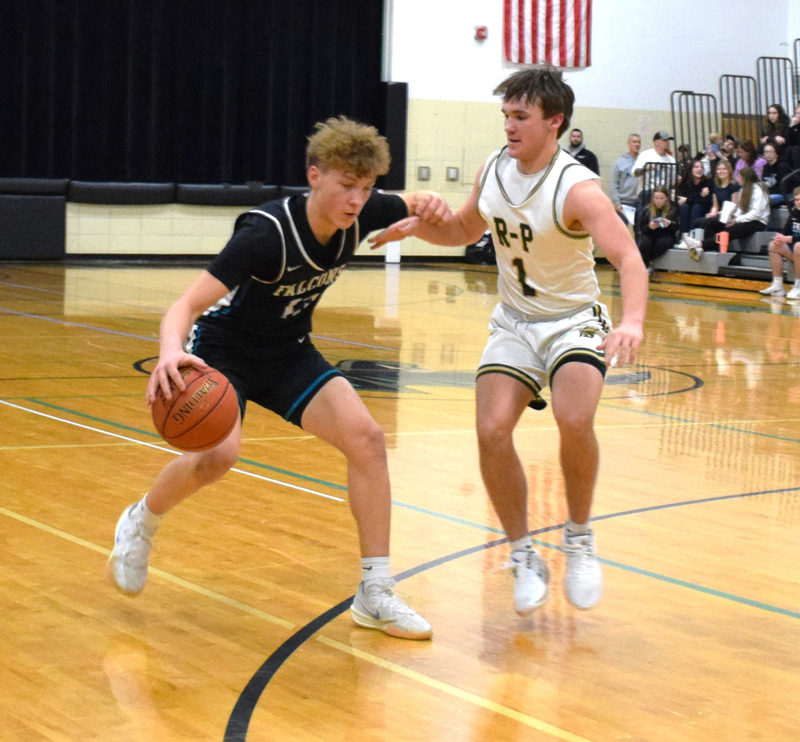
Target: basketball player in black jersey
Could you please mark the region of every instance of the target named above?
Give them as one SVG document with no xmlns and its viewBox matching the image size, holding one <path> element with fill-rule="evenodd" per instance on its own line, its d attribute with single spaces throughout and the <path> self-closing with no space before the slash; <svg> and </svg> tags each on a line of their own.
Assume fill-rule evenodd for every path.
<svg viewBox="0 0 800 742">
<path fill-rule="evenodd" d="M 242 416 L 230 436 L 211 451 L 181 455 L 163 468 L 145 497 L 125 510 L 116 527 L 116 542 L 109 561 L 109 572 L 120 591 L 137 595 L 145 586 L 151 540 L 164 514 L 198 489 L 221 478 L 238 461 L 242 417 L 248 400 L 260 405 L 338 448 L 347 458 L 350 507 L 357 523 L 362 559 L 362 580 L 350 612 L 356 624 L 405 639 L 431 638 L 431 625 L 396 596 L 389 563 L 391 493 L 383 433 L 349 382 L 319 354 L 310 338 L 312 312 L 327 287 L 335 281 L 366 234 L 411 215 L 435 224 L 451 213 L 441 197 L 426 191 L 394 196 L 374 190 L 376 178 L 389 170 L 389 144 L 375 129 L 341 117 L 318 124 L 307 146 L 308 195 L 297 195 L 267 203 L 240 216 L 228 244 L 169 310 L 161 322 L 159 359 L 149 381 L 145 398 L 152 405 L 159 387 L 169 399 L 169 379 L 183 389 L 178 366 L 215 367 L 228 377 L 239 395 Z"/>
</svg>

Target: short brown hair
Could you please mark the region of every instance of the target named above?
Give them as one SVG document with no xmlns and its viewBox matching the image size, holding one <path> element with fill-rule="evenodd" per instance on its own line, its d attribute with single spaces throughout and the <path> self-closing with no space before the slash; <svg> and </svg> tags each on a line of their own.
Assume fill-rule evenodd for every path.
<svg viewBox="0 0 800 742">
<path fill-rule="evenodd" d="M 558 131 L 559 138 L 569 127 L 574 105 L 574 93 L 571 88 L 563 79 L 561 71 L 551 66 L 541 66 L 519 71 L 511 75 L 494 89 L 493 95 L 503 95 L 503 101 L 521 100 L 530 105 L 539 105 L 545 118 L 550 118 L 559 113 L 564 113 L 564 119 Z"/>
<path fill-rule="evenodd" d="M 356 122 L 343 116 L 330 118 L 315 125 L 316 132 L 308 138 L 306 153 L 306 167 L 316 166 L 323 171 L 333 169 L 353 174 L 358 177 L 367 177 L 384 175 L 388 172 L 391 160 L 388 142 L 374 127 Z"/>
</svg>

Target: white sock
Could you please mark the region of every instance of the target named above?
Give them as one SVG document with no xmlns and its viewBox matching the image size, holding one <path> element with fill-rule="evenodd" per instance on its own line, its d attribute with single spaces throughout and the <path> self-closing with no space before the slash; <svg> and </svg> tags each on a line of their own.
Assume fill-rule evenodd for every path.
<svg viewBox="0 0 800 742">
<path fill-rule="evenodd" d="M 793 288 L 796 288 L 794 289 L 800 288 L 800 279 L 796 278 L 794 282 Z"/>
<path fill-rule="evenodd" d="M 777 277 L 773 276 L 772 281 L 772 286 L 777 287 L 783 287 L 783 278 L 781 277 Z M 797 282 L 794 284 L 797 285 Z"/>
<path fill-rule="evenodd" d="M 591 532 L 590 523 L 588 519 L 585 523 L 581 524 L 576 523 L 569 519 L 565 525 L 566 532 L 570 535 L 585 535 Z"/>
<path fill-rule="evenodd" d="M 361 559 L 362 571 L 362 582 L 367 582 L 375 580 L 392 580 L 389 555 L 384 557 L 369 557 Z"/>
<path fill-rule="evenodd" d="M 512 554 L 517 551 L 526 551 L 533 550 L 534 548 L 530 535 L 526 534 L 523 538 L 514 541 L 510 541 L 509 544 L 510 550 Z"/>
<path fill-rule="evenodd" d="M 151 535 L 155 533 L 161 522 L 163 516 L 154 514 L 148 507 L 146 503 L 146 496 L 140 501 L 139 505 L 142 516 L 142 522 L 146 529 Z"/>
</svg>

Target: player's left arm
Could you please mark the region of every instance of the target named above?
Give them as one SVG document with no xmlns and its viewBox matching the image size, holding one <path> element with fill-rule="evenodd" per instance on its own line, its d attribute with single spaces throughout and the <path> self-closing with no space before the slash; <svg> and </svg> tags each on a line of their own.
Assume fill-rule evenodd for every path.
<svg viewBox="0 0 800 742">
<path fill-rule="evenodd" d="M 637 350 L 643 338 L 643 327 L 648 297 L 648 275 L 639 251 L 625 224 L 621 220 L 597 181 L 591 180 L 575 184 L 570 188 L 565 201 L 562 216 L 563 223 L 569 230 L 588 232 L 595 245 L 619 272 L 622 300 L 622 319 L 598 348 L 605 352 L 608 364 L 621 366 L 635 361 Z"/>
</svg>

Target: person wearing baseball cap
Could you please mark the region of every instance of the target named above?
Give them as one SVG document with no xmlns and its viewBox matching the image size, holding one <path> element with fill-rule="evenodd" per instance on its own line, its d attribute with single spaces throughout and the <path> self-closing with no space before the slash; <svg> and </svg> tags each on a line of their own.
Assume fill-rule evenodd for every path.
<svg viewBox="0 0 800 742">
<path fill-rule="evenodd" d="M 675 158 L 668 152 L 669 142 L 673 137 L 667 132 L 659 129 L 653 137 L 653 148 L 642 151 L 638 156 L 632 168 L 633 175 L 640 178 L 639 193 L 636 204 L 636 224 L 638 224 L 643 205 L 649 203 L 652 190 L 656 185 L 664 185 L 671 189 L 677 175 L 677 165 L 673 170 L 672 177 L 666 173 L 658 175 L 656 180 L 648 183 L 646 189 L 643 176 L 645 165 L 650 162 L 657 163 L 676 163 Z"/>
</svg>

